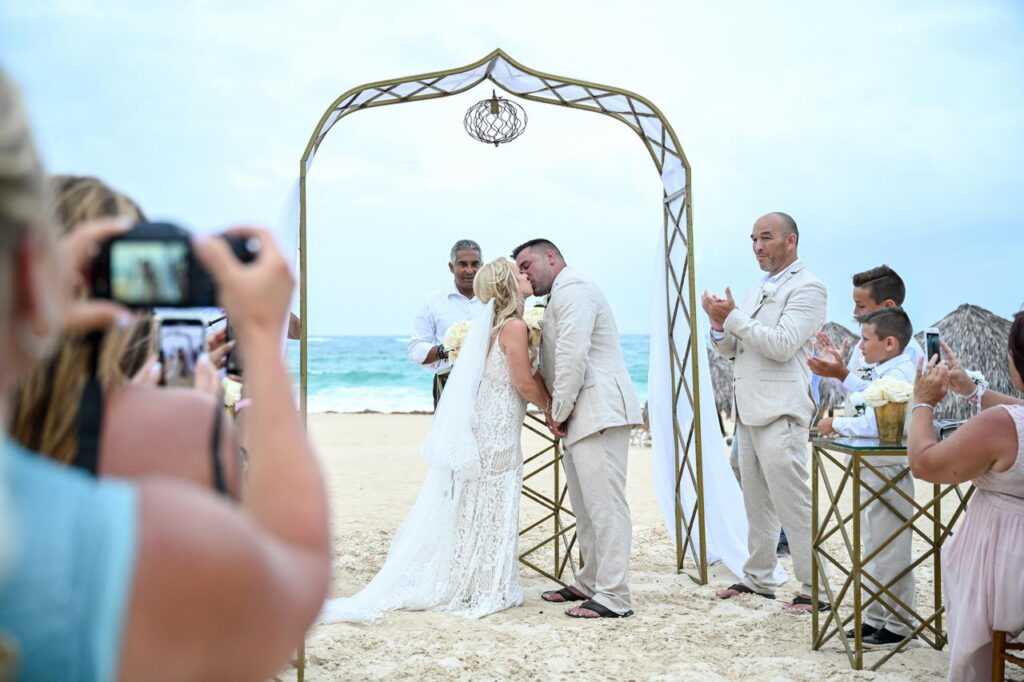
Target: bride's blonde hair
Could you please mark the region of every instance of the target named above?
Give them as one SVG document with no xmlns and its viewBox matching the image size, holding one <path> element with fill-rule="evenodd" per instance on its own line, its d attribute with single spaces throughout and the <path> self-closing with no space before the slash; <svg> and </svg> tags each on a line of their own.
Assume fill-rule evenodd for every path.
<svg viewBox="0 0 1024 682">
<path fill-rule="evenodd" d="M 515 270 L 510 262 L 504 258 L 499 258 L 485 265 L 478 270 L 474 278 L 473 289 L 475 296 L 485 304 L 494 299 L 494 310 L 493 327 L 497 328 L 508 319 L 522 316 L 522 309 L 525 299 L 520 290 Z"/>
</svg>

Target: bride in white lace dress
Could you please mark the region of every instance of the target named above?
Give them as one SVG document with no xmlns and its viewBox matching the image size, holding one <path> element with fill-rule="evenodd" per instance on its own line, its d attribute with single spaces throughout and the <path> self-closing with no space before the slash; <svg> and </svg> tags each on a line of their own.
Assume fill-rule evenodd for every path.
<svg viewBox="0 0 1024 682">
<path fill-rule="evenodd" d="M 393 610 L 420 610 L 443 611 L 473 619 L 521 604 L 524 596 L 518 573 L 519 496 L 524 472 L 520 438 L 527 400 L 547 410 L 551 400 L 540 376 L 532 373 L 527 328 L 522 318 L 524 301 L 533 292 L 529 281 L 508 261 L 500 258 L 480 268 L 474 281 L 474 295 L 487 305 L 475 319 L 442 396 L 422 454 L 432 465 L 414 506 L 397 531 L 382 569 L 363 590 L 352 597 L 326 601 L 319 618 L 320 623 L 347 622 L 369 623 Z"/>
</svg>

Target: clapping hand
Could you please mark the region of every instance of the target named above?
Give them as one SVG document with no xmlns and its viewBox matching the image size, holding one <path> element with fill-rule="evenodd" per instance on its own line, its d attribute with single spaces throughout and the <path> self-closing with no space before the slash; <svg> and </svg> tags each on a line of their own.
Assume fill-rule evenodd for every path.
<svg viewBox="0 0 1024 682">
<path fill-rule="evenodd" d="M 923 357 L 919 363 L 914 388 L 914 400 L 919 403 L 926 403 L 934 406 L 944 398 L 949 389 L 950 381 L 950 372 L 945 361 L 939 362 L 938 357 L 934 356 L 926 362 Z"/>
<path fill-rule="evenodd" d="M 848 372 L 844 362 L 845 355 L 848 348 L 848 343 L 845 339 L 838 350 L 831 339 L 823 331 L 816 334 L 815 349 L 818 355 L 810 357 L 807 362 L 812 372 L 823 377 L 831 377 L 841 380 L 845 379 Z"/>
<path fill-rule="evenodd" d="M 716 331 L 724 331 L 724 323 L 729 314 L 737 307 L 733 298 L 729 286 L 725 288 L 726 297 L 724 299 L 709 293 L 705 290 L 702 296 L 701 304 L 704 311 L 708 314 L 712 329 Z"/>
</svg>

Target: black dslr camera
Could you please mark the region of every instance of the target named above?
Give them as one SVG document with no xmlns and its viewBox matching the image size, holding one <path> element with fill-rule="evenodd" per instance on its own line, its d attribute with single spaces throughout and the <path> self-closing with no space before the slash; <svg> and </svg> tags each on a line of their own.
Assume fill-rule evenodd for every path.
<svg viewBox="0 0 1024 682">
<path fill-rule="evenodd" d="M 163 307 L 207 307 L 216 305 L 216 288 L 212 278 L 193 253 L 190 233 L 181 227 L 167 223 L 138 223 L 131 230 L 102 244 L 93 266 L 92 289 L 94 297 L 115 300 L 127 306 L 140 308 Z M 259 249 L 259 242 L 252 238 L 222 235 L 240 262 L 247 263 L 254 259 Z"/>
</svg>

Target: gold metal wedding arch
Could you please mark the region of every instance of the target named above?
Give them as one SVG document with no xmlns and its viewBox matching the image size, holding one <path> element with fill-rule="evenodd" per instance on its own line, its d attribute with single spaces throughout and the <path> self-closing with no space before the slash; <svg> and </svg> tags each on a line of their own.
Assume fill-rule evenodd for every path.
<svg viewBox="0 0 1024 682">
<path fill-rule="evenodd" d="M 450 96 L 468 91 L 486 79 L 516 97 L 610 116 L 632 129 L 647 149 L 663 183 L 663 232 L 666 314 L 671 387 L 675 484 L 675 537 L 677 570 L 682 571 L 686 555 L 693 557 L 698 574 L 690 576 L 703 585 L 707 582 L 707 545 L 703 491 L 698 352 L 702 352 L 693 315 L 697 312 L 694 267 L 690 167 L 671 125 L 652 102 L 627 90 L 547 74 L 522 66 L 499 48 L 478 61 L 460 68 L 357 86 L 341 95 L 327 108 L 311 136 L 300 161 L 299 188 L 299 250 L 301 331 L 300 350 L 300 374 L 301 410 L 305 418 L 307 403 L 308 322 L 306 178 L 318 149 L 333 126 L 348 115 L 372 108 Z M 563 522 L 561 514 L 566 512 L 564 486 L 558 479 L 559 444 L 553 441 L 527 460 L 527 464 L 543 452 L 553 453 L 553 459 L 527 475 L 527 479 L 548 468 L 554 471 L 554 488 L 549 497 L 527 486 L 524 495 L 549 510 L 545 519 L 554 522 L 553 534 L 521 556 L 523 563 L 548 576 L 560 580 L 569 559 L 571 543 L 565 540 L 575 525 Z M 550 573 L 528 559 L 526 555 L 550 545 L 555 559 Z M 681 487 L 695 492 L 692 501 L 684 504 Z"/>
</svg>

